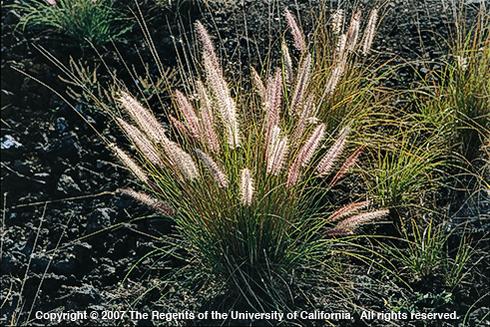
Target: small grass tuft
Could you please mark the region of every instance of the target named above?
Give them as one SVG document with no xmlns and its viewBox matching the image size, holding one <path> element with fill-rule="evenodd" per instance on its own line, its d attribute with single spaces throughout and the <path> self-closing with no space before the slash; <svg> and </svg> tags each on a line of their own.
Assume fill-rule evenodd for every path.
<svg viewBox="0 0 490 327">
<path fill-rule="evenodd" d="M 112 0 L 51 0 L 47 1 L 39 0 L 29 0 L 20 2 L 11 6 L 12 9 L 16 11 L 19 16 L 19 26 L 23 29 L 32 29 L 40 32 L 44 32 L 48 30 L 66 35 L 76 41 L 80 41 L 87 45 L 91 44 L 96 45 L 104 44 L 118 39 L 130 28 L 128 20 L 122 12 L 116 9 Z"/>
</svg>

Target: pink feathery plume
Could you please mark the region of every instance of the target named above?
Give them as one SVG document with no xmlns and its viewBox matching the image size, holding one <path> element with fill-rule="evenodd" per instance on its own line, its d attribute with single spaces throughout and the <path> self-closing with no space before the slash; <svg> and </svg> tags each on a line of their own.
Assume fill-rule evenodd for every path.
<svg viewBox="0 0 490 327">
<path fill-rule="evenodd" d="M 256 70 L 254 69 L 256 68 L 251 67 L 252 84 L 259 95 L 262 101 L 265 101 L 266 95 L 266 89 L 262 80 L 260 76 Z"/>
<path fill-rule="evenodd" d="M 339 180 L 343 178 L 350 168 L 356 164 L 359 157 L 362 153 L 364 148 L 365 147 L 361 146 L 349 156 L 340 168 L 332 180 L 329 185 L 331 187 L 335 186 Z"/>
<path fill-rule="evenodd" d="M 206 81 L 216 100 L 217 108 L 228 135 L 228 144 L 233 148 L 238 147 L 240 143 L 239 136 L 239 129 L 235 103 L 230 93 L 231 93 L 225 80 L 224 79 L 223 74 L 219 66 L 214 62 L 213 56 L 210 52 L 206 50 L 206 44 L 204 44 L 203 59 L 206 76 Z"/>
<path fill-rule="evenodd" d="M 210 36 L 206 29 L 202 24 L 200 21 L 196 21 L 195 26 L 198 36 L 199 40 L 203 46 L 203 50 L 206 54 L 214 68 L 215 69 L 219 70 L 221 72 L 219 61 L 214 49 L 214 46 Z"/>
<path fill-rule="evenodd" d="M 191 136 L 187 128 L 183 123 L 173 116 L 172 115 L 168 115 L 170 116 L 168 117 L 171 124 L 182 136 Z"/>
<path fill-rule="evenodd" d="M 300 175 L 300 171 L 301 167 L 306 167 L 313 156 L 325 134 L 325 124 L 319 124 L 315 129 L 310 137 L 303 146 L 300 150 L 296 158 L 291 165 L 288 173 L 288 177 L 286 185 L 288 187 L 295 185 L 299 179 Z"/>
<path fill-rule="evenodd" d="M 185 178 L 189 180 L 193 180 L 197 178 L 199 174 L 196 165 L 193 160 L 191 156 L 186 152 L 176 143 L 166 139 L 162 144 L 168 160 L 174 169 L 181 173 Z"/>
<path fill-rule="evenodd" d="M 288 152 L 288 141 L 287 137 L 283 137 L 279 142 L 275 148 L 273 161 L 272 168 L 270 173 L 273 175 L 276 175 L 280 173 L 285 164 Z"/>
<path fill-rule="evenodd" d="M 57 0 L 45 0 L 46 3 L 52 6 L 56 6 L 57 4 Z"/>
<path fill-rule="evenodd" d="M 330 76 L 326 83 L 323 96 L 330 95 L 334 92 L 344 73 L 346 68 L 347 62 L 347 53 L 346 49 L 347 45 L 347 34 L 343 34 L 339 36 L 339 37 L 333 58 L 334 67 L 331 72 Z"/>
<path fill-rule="evenodd" d="M 265 103 L 267 123 L 267 128 L 268 130 L 279 123 L 281 105 L 282 101 L 282 77 L 281 70 L 277 69 L 273 77 L 269 78 L 267 85 L 266 92 L 266 99 Z"/>
<path fill-rule="evenodd" d="M 288 83 L 293 79 L 293 62 L 290 54 L 289 49 L 285 41 L 282 41 L 281 46 L 282 55 L 286 73 L 285 76 L 285 82 Z"/>
<path fill-rule="evenodd" d="M 276 175 L 280 172 L 284 165 L 286 158 L 288 150 L 288 140 L 286 136 L 281 138 L 279 134 L 280 134 L 280 129 L 276 126 L 274 133 L 272 134 L 270 147 L 269 148 L 269 152 L 267 156 L 267 173 L 269 174 Z"/>
<path fill-rule="evenodd" d="M 280 138 L 281 129 L 276 125 L 274 125 L 269 134 L 269 143 L 266 150 L 266 170 L 268 174 L 276 175 L 280 170 L 284 161 L 285 151 L 287 151 L 287 137 Z"/>
<path fill-rule="evenodd" d="M 357 11 L 353 13 L 347 33 L 347 47 L 348 51 L 353 51 L 356 47 L 359 35 L 361 16 L 362 15 L 361 11 Z"/>
<path fill-rule="evenodd" d="M 358 202 L 352 203 L 342 207 L 330 215 L 327 219 L 328 222 L 335 222 L 358 212 L 358 211 L 367 207 L 370 205 L 370 201 L 364 201 L 362 202 Z"/>
<path fill-rule="evenodd" d="M 185 120 L 187 128 L 191 136 L 195 139 L 200 139 L 200 135 L 201 135 L 199 118 L 197 116 L 193 107 L 185 95 L 184 95 L 179 91 L 175 91 L 175 99 L 177 103 L 177 106 L 181 112 Z"/>
<path fill-rule="evenodd" d="M 201 113 L 201 118 L 202 130 L 204 134 L 203 136 L 208 145 L 210 150 L 214 153 L 219 153 L 219 142 L 214 127 L 214 115 L 212 110 L 212 106 L 206 90 L 204 86 L 201 81 L 197 81 L 197 89 L 200 101 Z"/>
<path fill-rule="evenodd" d="M 217 104 L 217 108 L 226 131 L 228 144 L 231 148 L 235 148 L 240 145 L 239 132 L 239 128 L 236 111 L 235 103 L 231 97 L 230 92 L 226 85 L 225 87 L 218 81 L 222 78 L 216 74 L 216 71 L 212 71 L 208 66 L 208 82 L 215 97 Z"/>
<path fill-rule="evenodd" d="M 346 63 L 345 60 L 341 60 L 334 68 L 332 71 L 331 75 L 325 86 L 324 93 L 324 95 L 330 95 L 334 92 L 344 73 L 346 67 Z"/>
<path fill-rule="evenodd" d="M 375 220 L 381 219 L 389 215 L 389 210 L 385 209 L 364 213 L 359 214 L 340 221 L 334 229 L 346 230 L 354 232 L 357 228 L 364 224 L 371 222 Z"/>
<path fill-rule="evenodd" d="M 144 107 L 134 98 L 126 92 L 122 92 L 119 101 L 131 117 L 136 123 L 140 129 L 148 135 L 152 141 L 158 142 L 162 141 L 165 137 L 165 131 L 163 127 L 153 114 L 153 113 Z"/>
<path fill-rule="evenodd" d="M 160 166 L 163 166 L 163 161 L 161 160 L 157 150 L 150 141 L 139 129 L 132 125 L 127 123 L 123 120 L 117 117 L 117 121 L 128 137 L 136 146 L 146 159 L 153 164 Z"/>
<path fill-rule="evenodd" d="M 228 185 L 228 177 L 218 165 L 212 158 L 202 151 L 198 149 L 195 149 L 196 154 L 197 156 L 204 164 L 221 188 L 226 188 Z"/>
<path fill-rule="evenodd" d="M 130 197 L 134 199 L 152 209 L 153 209 L 166 216 L 172 216 L 176 213 L 168 204 L 152 197 L 145 193 L 136 191 L 131 189 L 118 189 L 118 192 L 122 194 Z"/>
<path fill-rule="evenodd" d="M 378 18 L 378 9 L 374 8 L 371 12 L 365 32 L 364 36 L 363 49 L 363 54 L 367 54 L 370 50 L 371 49 L 375 34 L 376 30 L 376 26 Z"/>
<path fill-rule="evenodd" d="M 343 62 L 347 59 L 346 55 L 347 35 L 344 33 L 338 37 L 338 39 L 336 47 L 334 54 L 334 63 L 338 65 L 339 63 Z"/>
<path fill-rule="evenodd" d="M 334 33 L 338 35 L 339 34 L 341 33 L 343 25 L 344 17 L 344 10 L 342 9 L 337 9 L 332 15 L 330 24 Z"/>
<path fill-rule="evenodd" d="M 316 127 L 312 134 L 301 149 L 298 156 L 300 162 L 302 167 L 306 167 L 316 151 L 325 135 L 325 124 L 322 123 Z"/>
<path fill-rule="evenodd" d="M 246 206 L 250 206 L 252 202 L 254 190 L 253 179 L 251 178 L 251 174 L 249 169 L 248 168 L 244 168 L 241 172 L 240 192 L 241 196 L 241 200 L 242 204 Z"/>
<path fill-rule="evenodd" d="M 136 177 L 141 181 L 146 184 L 148 184 L 149 180 L 148 176 L 147 175 L 143 170 L 134 160 L 130 158 L 131 157 L 118 147 L 113 144 L 109 146 L 114 152 L 116 155 L 122 162 L 133 174 Z"/>
<path fill-rule="evenodd" d="M 296 125 L 291 138 L 293 140 L 298 140 L 302 139 L 303 135 L 303 133 L 307 125 L 309 119 L 313 117 L 314 115 L 314 97 L 313 95 L 309 95 L 302 107 L 303 107 L 300 114 L 299 118 L 297 120 Z"/>
<path fill-rule="evenodd" d="M 301 166 L 299 160 L 296 158 L 291 165 L 288 171 L 288 175 L 286 185 L 287 189 L 295 185 L 298 181 L 300 177 L 300 170 Z"/>
<path fill-rule="evenodd" d="M 290 11 L 286 9 L 285 12 L 285 17 L 288 25 L 291 31 L 296 49 L 302 52 L 306 50 L 306 44 L 304 36 L 295 18 Z"/>
<path fill-rule="evenodd" d="M 299 69 L 298 74 L 293 92 L 291 102 L 291 106 L 290 104 L 292 114 L 296 113 L 304 99 L 308 85 L 309 85 L 311 72 L 311 67 L 312 61 L 309 53 L 304 60 L 300 68 Z"/>
<path fill-rule="evenodd" d="M 225 94 L 219 94 L 222 93 L 226 93 L 226 90 L 228 90 L 226 82 L 223 77 L 223 73 L 217 56 L 215 52 L 213 43 L 207 31 L 203 25 L 198 20 L 195 24 L 197 33 L 200 41 L 202 45 L 202 51 L 204 66 L 208 80 L 209 86 L 216 89 L 217 95 L 221 95 L 226 98 Z"/>
<path fill-rule="evenodd" d="M 223 74 L 218 58 L 215 51 L 213 43 L 209 34 L 201 22 L 197 21 L 195 24 L 197 33 L 200 41 L 202 45 L 202 53 L 204 64 L 204 66 L 209 83 L 211 87 L 222 89 L 228 89 L 225 80 L 224 82 Z"/>
<path fill-rule="evenodd" d="M 347 139 L 350 129 L 345 127 L 341 132 L 338 138 L 321 160 L 318 165 L 316 170 L 319 176 L 325 176 L 330 173 L 335 163 L 338 158 L 342 153 L 345 147 Z"/>
<path fill-rule="evenodd" d="M 279 137 L 281 130 L 278 125 L 275 125 L 271 127 L 267 127 L 266 133 L 265 144 L 265 156 L 267 161 L 270 162 L 269 160 L 271 157 L 273 150 L 274 143 Z"/>
</svg>

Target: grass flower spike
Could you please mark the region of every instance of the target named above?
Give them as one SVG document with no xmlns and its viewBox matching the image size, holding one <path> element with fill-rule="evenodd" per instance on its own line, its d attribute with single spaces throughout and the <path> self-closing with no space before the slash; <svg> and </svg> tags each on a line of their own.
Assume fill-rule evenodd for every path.
<svg viewBox="0 0 490 327">
<path fill-rule="evenodd" d="M 240 142 L 239 133 L 239 127 L 237 117 L 235 100 L 231 97 L 231 93 L 225 80 L 212 44 L 211 39 L 208 33 L 201 23 L 197 21 L 196 28 L 203 47 L 203 51 L 202 53 L 207 83 L 214 97 L 215 103 L 214 103 L 218 108 L 219 113 L 224 126 L 226 127 L 228 144 L 231 148 L 235 148 L 239 146 Z"/>
<path fill-rule="evenodd" d="M 347 33 L 347 47 L 348 51 L 354 51 L 357 45 L 360 31 L 361 18 L 362 14 L 361 11 L 355 11 L 352 16 L 351 19 L 349 27 Z"/>
<path fill-rule="evenodd" d="M 288 140 L 286 136 L 282 137 L 280 135 L 281 131 L 279 127 L 275 126 L 271 134 L 270 141 L 267 151 L 267 173 L 269 174 L 276 175 L 280 172 L 284 165 L 288 151 Z"/>
<path fill-rule="evenodd" d="M 344 18 L 344 10 L 342 9 L 337 9 L 332 15 L 330 24 L 334 33 L 338 35 L 340 35 L 342 31 L 343 24 Z"/>
<path fill-rule="evenodd" d="M 320 145 L 321 142 L 324 137 L 325 133 L 325 125 L 320 123 L 315 129 L 310 137 L 300 151 L 298 157 L 302 167 L 306 167 L 309 163 L 315 152 Z"/>
<path fill-rule="evenodd" d="M 361 202 L 357 202 L 349 204 L 339 209 L 327 218 L 328 222 L 332 222 L 330 223 L 336 222 L 354 214 L 370 205 L 370 201 L 365 201 Z"/>
<path fill-rule="evenodd" d="M 165 131 L 162 125 L 150 111 L 142 106 L 138 101 L 126 92 L 122 92 L 119 100 L 123 107 L 130 116 L 136 123 L 140 129 L 146 133 L 153 141 L 158 142 L 162 141 L 165 137 Z"/>
<path fill-rule="evenodd" d="M 306 167 L 313 156 L 325 134 L 325 124 L 319 124 L 306 142 L 301 148 L 296 158 L 291 165 L 288 172 L 287 187 L 291 187 L 295 185 L 298 181 L 301 174 L 301 168 Z"/>
<path fill-rule="evenodd" d="M 163 147 L 168 159 L 176 173 L 181 173 L 185 179 L 189 180 L 193 180 L 197 178 L 199 174 L 195 163 L 191 156 L 186 152 L 176 143 L 167 139 L 163 143 Z"/>
<path fill-rule="evenodd" d="M 336 227 L 331 231 L 338 235 L 339 233 L 352 234 L 354 233 L 356 229 L 365 224 L 379 219 L 385 218 L 389 214 L 389 210 L 383 209 L 385 210 L 381 210 L 364 213 L 358 214 L 345 219 L 338 223 Z"/>
<path fill-rule="evenodd" d="M 132 125 L 127 123 L 118 117 L 117 122 L 125 132 L 128 137 L 144 155 L 147 158 L 154 164 L 162 167 L 163 163 L 159 156 L 158 152 L 151 142 L 146 137 L 139 129 Z"/>
<path fill-rule="evenodd" d="M 169 205 L 142 192 L 138 192 L 134 190 L 130 189 L 119 189 L 118 192 L 124 195 L 128 196 L 145 205 L 166 216 L 174 216 L 175 212 Z"/>
<path fill-rule="evenodd" d="M 286 9 L 285 12 L 285 17 L 288 25 L 291 31 L 296 49 L 302 52 L 306 50 L 306 42 L 303 34 L 295 18 L 290 11 Z"/>
<path fill-rule="evenodd" d="M 112 150 L 114 151 L 116 155 L 126 167 L 130 169 L 130 170 L 139 180 L 145 184 L 149 183 L 149 179 L 147 175 L 139 165 L 127 154 L 125 152 L 115 145 L 111 145 Z"/>
<path fill-rule="evenodd" d="M 320 162 L 317 167 L 317 171 L 320 176 L 324 176 L 330 173 L 335 163 L 339 156 L 343 153 L 349 132 L 349 128 L 344 128 L 340 134 L 340 135 L 336 141 L 327 153 Z"/>
<path fill-rule="evenodd" d="M 189 101 L 180 91 L 176 91 L 175 96 L 178 108 L 180 109 L 181 113 L 185 120 L 187 129 L 190 133 L 192 137 L 196 139 L 200 139 L 201 131 L 199 119 L 196 114 L 194 109 Z"/>
<path fill-rule="evenodd" d="M 254 191 L 253 179 L 252 179 L 250 171 L 248 168 L 244 168 L 241 172 L 240 186 L 241 200 L 242 204 L 245 206 L 250 206 L 252 203 Z"/>
<path fill-rule="evenodd" d="M 214 160 L 209 156 L 197 148 L 195 151 L 197 155 L 205 165 L 213 177 L 219 185 L 220 187 L 224 188 L 228 187 L 228 178 L 226 175 Z"/>
<path fill-rule="evenodd" d="M 215 121 L 214 114 L 212 110 L 212 104 L 210 100 L 204 85 L 201 81 L 197 81 L 196 84 L 200 102 L 201 112 L 201 127 L 202 133 L 201 137 L 204 138 L 200 141 L 207 143 L 208 146 L 211 152 L 215 153 L 219 152 L 219 144 L 218 137 L 215 130 Z"/>
<path fill-rule="evenodd" d="M 364 54 L 367 54 L 370 50 L 371 49 L 375 34 L 377 21 L 378 19 L 378 10 L 379 9 L 375 8 L 371 11 L 367 26 L 365 31 L 363 43 L 363 48 L 362 50 Z"/>
</svg>

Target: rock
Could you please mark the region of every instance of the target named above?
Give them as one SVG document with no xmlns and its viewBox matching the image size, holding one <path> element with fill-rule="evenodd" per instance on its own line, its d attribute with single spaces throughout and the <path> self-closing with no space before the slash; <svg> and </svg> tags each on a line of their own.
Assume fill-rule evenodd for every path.
<svg viewBox="0 0 490 327">
<path fill-rule="evenodd" d="M 63 133 L 60 140 L 56 138 L 50 141 L 51 143 L 46 147 L 44 151 L 47 156 L 52 157 L 59 157 L 68 159 L 72 162 L 77 162 L 81 158 L 82 154 L 82 148 L 79 141 L 77 134 L 71 131 Z"/>
<path fill-rule="evenodd" d="M 100 291 L 96 288 L 91 285 L 83 285 L 83 286 L 75 288 L 75 290 L 70 294 L 70 298 L 74 301 L 79 305 L 86 306 L 90 304 L 94 304 L 100 302 L 101 297 L 100 296 Z"/>
<path fill-rule="evenodd" d="M 149 253 L 155 249 L 155 247 L 153 243 L 151 242 L 142 242 L 138 241 L 136 244 L 136 251 L 137 255 L 143 256 Z"/>
<path fill-rule="evenodd" d="M 470 322 L 474 322 L 475 323 L 475 327 L 477 323 L 481 326 L 489 326 L 490 322 L 490 318 L 488 318 L 488 313 L 490 309 L 489 307 L 481 306 L 483 307 L 478 308 L 470 313 L 468 317 L 468 321 Z"/>
<path fill-rule="evenodd" d="M 74 254 L 79 262 L 80 262 L 84 265 L 93 263 L 93 259 L 91 255 L 92 251 L 92 246 L 85 242 L 81 242 L 83 243 L 78 243 L 74 245 L 73 250 Z"/>
<path fill-rule="evenodd" d="M 68 123 L 67 123 L 65 118 L 63 117 L 58 117 L 56 120 L 55 125 L 56 131 L 60 134 L 62 134 L 68 131 Z"/>
<path fill-rule="evenodd" d="M 51 290 L 58 289 L 61 285 L 66 284 L 67 280 L 67 277 L 60 275 L 59 275 L 52 273 L 46 273 L 48 274 L 44 275 L 42 283 L 43 283 L 43 289 Z"/>
<path fill-rule="evenodd" d="M 100 277 L 101 285 L 105 286 L 108 285 L 113 285 L 120 281 L 116 276 L 116 268 L 115 268 L 113 263 L 111 261 L 111 264 L 101 264 L 98 268 L 98 273 Z"/>
<path fill-rule="evenodd" d="M 32 172 L 31 167 L 33 166 L 32 162 L 27 161 L 15 160 L 12 168 L 19 173 L 25 175 L 32 175 Z"/>
<path fill-rule="evenodd" d="M 4 135 L 0 140 L 0 146 L 1 150 L 19 149 L 20 148 L 22 147 L 22 144 L 16 140 L 13 136 L 6 134 L 8 135 Z"/>
<path fill-rule="evenodd" d="M 107 253 L 111 258 L 115 259 L 119 259 L 124 258 L 130 255 L 131 249 L 134 249 L 136 245 L 136 241 L 134 237 L 126 237 L 122 238 L 119 238 L 115 240 L 115 241 L 108 250 Z"/>
<path fill-rule="evenodd" d="M 108 227 L 111 225 L 112 218 L 114 217 L 116 213 L 113 209 L 107 208 L 96 208 L 87 218 L 87 224 L 86 229 L 88 234 L 98 230 Z"/>
<path fill-rule="evenodd" d="M 68 253 L 62 259 L 54 262 L 53 265 L 53 271 L 58 274 L 66 276 L 70 275 L 75 274 L 78 272 L 79 264 L 74 254 Z"/>
<path fill-rule="evenodd" d="M 104 305 L 92 304 L 94 305 L 89 305 L 87 308 L 88 311 L 94 311 L 101 312 L 109 309 L 108 308 L 108 307 Z"/>
<path fill-rule="evenodd" d="M 102 276 L 108 276 L 113 277 L 110 275 L 114 275 L 116 271 L 115 267 L 107 264 L 102 264 L 100 267 L 100 271 L 102 274 Z"/>
<path fill-rule="evenodd" d="M 19 274 L 20 275 L 25 269 L 24 263 L 25 257 L 23 253 L 15 251 L 15 252 L 4 254 L 2 258 L 0 266 L 0 270 L 2 271 L 2 274 L 11 274 L 15 275 Z"/>
<path fill-rule="evenodd" d="M 126 208 L 128 208 L 135 203 L 135 201 L 125 196 L 119 196 L 116 198 L 115 205 L 118 210 L 128 209 Z"/>
<path fill-rule="evenodd" d="M 0 139 L 0 148 L 2 153 L 3 159 L 3 160 L 8 159 L 12 156 L 16 155 L 16 154 L 20 153 L 23 148 L 23 144 L 18 141 L 12 136 L 7 134 L 7 135 L 2 136 Z"/>
<path fill-rule="evenodd" d="M 61 141 L 61 149 L 60 149 L 64 155 L 68 158 L 81 158 L 81 153 L 82 149 L 78 139 L 78 135 L 73 132 L 69 132 L 71 133 L 66 133 L 63 137 Z"/>
<path fill-rule="evenodd" d="M 85 122 L 94 125 L 97 123 L 96 120 L 89 115 L 90 111 L 90 109 L 85 105 L 81 104 L 77 104 L 75 107 L 76 112 L 84 118 Z M 69 108 L 67 109 L 70 111 L 73 109 Z"/>
<path fill-rule="evenodd" d="M 31 266 L 31 270 L 36 273 L 40 273 L 44 272 L 49 263 L 49 257 L 41 253 L 33 253 L 32 256 Z"/>
<path fill-rule="evenodd" d="M 71 194 L 76 194 L 81 193 L 81 191 L 80 187 L 76 183 L 71 176 L 64 174 L 62 174 L 59 179 L 57 185 L 57 191 L 61 192 L 66 195 Z"/>
</svg>

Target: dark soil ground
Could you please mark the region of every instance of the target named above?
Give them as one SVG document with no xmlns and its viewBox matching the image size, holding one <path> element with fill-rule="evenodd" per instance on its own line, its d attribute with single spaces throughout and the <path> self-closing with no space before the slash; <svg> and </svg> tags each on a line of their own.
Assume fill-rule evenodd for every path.
<svg viewBox="0 0 490 327">
<path fill-rule="evenodd" d="M 44 46 L 65 62 L 69 56 L 89 61 L 96 57 L 91 50 L 81 49 L 59 35 L 52 35 L 47 31 L 22 33 L 14 28 L 17 20 L 13 12 L 2 8 L 2 61 L 1 142 L 2 230 L 1 267 L 2 303 L 0 319 L 2 324 L 53 325 L 57 323 L 33 319 L 35 311 L 106 310 L 179 310 L 188 306 L 195 294 L 181 294 L 172 301 L 164 301 L 160 298 L 166 275 L 175 264 L 154 256 L 144 257 L 161 245 L 159 237 L 172 231 L 171 223 L 154 215 L 132 201 L 115 196 L 114 190 L 132 183 L 129 175 L 119 165 L 80 116 L 91 122 L 104 134 L 112 134 L 106 117 L 90 106 L 76 105 L 77 114 L 51 91 L 13 69 L 17 67 L 63 93 L 66 87 L 57 77 L 59 72 L 33 45 Z M 231 72 L 256 64 L 257 55 L 269 46 L 269 37 L 281 29 L 280 24 L 274 25 L 287 3 L 293 9 L 293 1 L 282 1 L 273 6 L 261 1 L 246 0 L 234 5 L 217 5 L 201 12 L 196 4 L 188 3 L 180 8 L 180 19 L 176 18 L 177 9 L 148 9 L 149 26 L 165 65 L 173 65 L 175 61 L 171 35 L 180 37 L 178 25 L 189 26 L 196 19 L 200 19 L 213 30 L 218 30 L 224 45 L 222 51 L 229 59 Z M 443 41 L 448 38 L 452 19 L 450 9 L 444 7 L 444 1 L 397 1 L 387 4 L 383 25 L 375 43 L 375 49 L 385 58 L 394 58 L 394 65 L 410 60 L 418 61 L 412 68 L 402 69 L 393 86 L 410 84 L 417 73 L 426 73 L 431 61 L 443 55 L 446 49 Z M 140 33 L 136 27 L 127 43 L 136 47 L 123 45 L 125 59 L 129 62 L 138 55 L 134 48 L 142 45 Z M 314 1 L 297 1 L 301 13 L 314 7 Z M 488 202 L 480 201 L 474 210 L 488 210 Z M 127 321 L 123 324 L 153 325 L 151 321 Z M 98 320 L 96 325 L 114 325 L 113 321 Z M 75 324 L 90 325 L 86 320 Z M 126 6 L 122 0 L 119 6 Z"/>
</svg>

